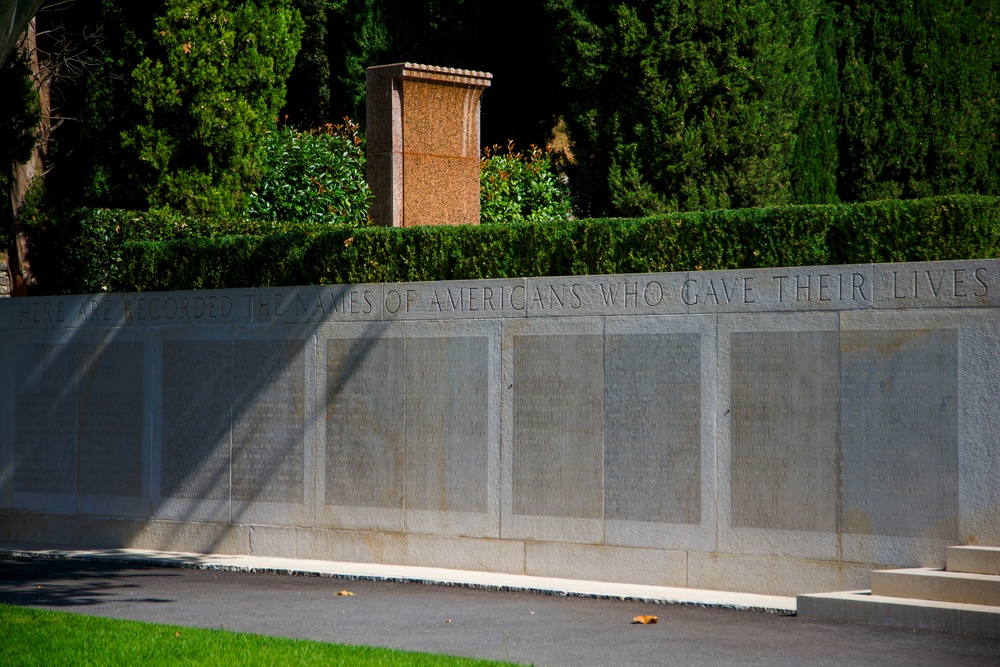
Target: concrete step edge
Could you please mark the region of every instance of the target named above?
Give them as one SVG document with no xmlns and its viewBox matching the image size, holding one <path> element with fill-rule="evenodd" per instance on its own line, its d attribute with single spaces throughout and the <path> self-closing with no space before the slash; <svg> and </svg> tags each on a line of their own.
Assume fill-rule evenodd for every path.
<svg viewBox="0 0 1000 667">
<path fill-rule="evenodd" d="M 872 595 L 870 590 L 857 590 L 853 591 L 801 594 L 797 596 L 797 600 L 808 599 L 838 600 L 856 602 L 861 604 L 872 603 L 894 604 L 911 607 L 951 609 L 986 613 L 1000 615 L 1000 606 L 918 599 L 919 598 L 904 598 L 880 595 Z"/>
<path fill-rule="evenodd" d="M 947 602 L 992 605 L 1000 605 L 1000 577 L 996 576 L 971 573 L 955 572 L 926 568 L 913 568 L 894 570 L 876 570 L 871 573 L 871 591 L 873 595 L 900 598 L 909 598 Z"/>
<path fill-rule="evenodd" d="M 951 546 L 946 549 L 946 570 L 953 572 L 960 572 L 1000 576 L 1000 547 L 989 547 L 969 545 Z"/>
<path fill-rule="evenodd" d="M 996 575 L 958 571 L 953 571 L 937 568 L 903 568 L 899 569 L 873 570 L 871 576 L 897 576 L 955 580 L 984 582 L 988 585 L 992 583 L 1000 584 L 1000 575 Z"/>
<path fill-rule="evenodd" d="M 796 600 L 799 618 L 836 622 L 844 622 L 959 633 L 992 637 L 1000 637 L 1000 607 L 972 604 L 934 601 L 871 595 L 869 590 L 799 595 Z"/>
</svg>

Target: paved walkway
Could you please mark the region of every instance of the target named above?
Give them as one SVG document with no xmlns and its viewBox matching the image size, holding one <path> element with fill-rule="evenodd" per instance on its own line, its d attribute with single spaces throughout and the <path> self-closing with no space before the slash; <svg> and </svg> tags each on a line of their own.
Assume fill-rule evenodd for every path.
<svg viewBox="0 0 1000 667">
<path fill-rule="evenodd" d="M 127 549 L 69 550 L 0 542 L 0 554 L 21 557 L 130 563 L 134 562 L 174 567 L 344 578 L 352 579 L 437 584 L 494 590 L 534 592 L 564 596 L 638 600 L 666 604 L 691 604 L 739 609 L 778 612 L 796 612 L 795 597 L 786 597 L 717 591 L 564 579 L 423 567 L 415 567 L 252 556 L 204 554 Z"/>
<path fill-rule="evenodd" d="M 398 568 L 285 560 L 117 550 L 91 551 L 55 551 L 0 544 L 0 601 L 103 616 L 303 638 L 509 660 L 526 664 L 553 665 L 1000 665 L 1000 640 L 946 634 L 827 623 L 795 618 L 787 609 L 792 599 L 533 578 L 416 568 Z M 632 617 L 642 614 L 658 615 L 660 623 L 647 626 L 631 624 Z M 785 609 L 775 614 L 747 609 Z M 350 590 L 354 596 L 336 596 L 339 590 Z M 650 600 L 688 603 L 663 605 Z M 289 573 L 322 575 L 291 577 Z"/>
</svg>

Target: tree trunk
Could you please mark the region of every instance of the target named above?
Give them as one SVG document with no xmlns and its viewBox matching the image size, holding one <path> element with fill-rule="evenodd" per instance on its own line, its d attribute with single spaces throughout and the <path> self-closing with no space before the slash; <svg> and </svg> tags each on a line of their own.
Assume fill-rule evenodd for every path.
<svg viewBox="0 0 1000 667">
<path fill-rule="evenodd" d="M 19 216 L 34 182 L 44 177 L 45 161 L 51 129 L 51 78 L 41 66 L 38 55 L 36 33 L 36 20 L 32 18 L 18 47 L 28 55 L 33 81 L 39 96 L 41 112 L 39 124 L 36 130 L 36 143 L 28 162 L 13 165 L 10 195 L 10 201 L 13 224 L 12 246 L 9 261 L 13 296 L 24 296 L 30 293 L 37 283 L 32 272 L 29 244 L 19 221 Z"/>
</svg>

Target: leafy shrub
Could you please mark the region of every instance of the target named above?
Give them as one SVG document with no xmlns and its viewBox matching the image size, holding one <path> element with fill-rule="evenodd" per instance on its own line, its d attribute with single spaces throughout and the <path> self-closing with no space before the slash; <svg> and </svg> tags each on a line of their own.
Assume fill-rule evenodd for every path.
<svg viewBox="0 0 1000 667">
<path fill-rule="evenodd" d="M 365 160 L 364 143 L 359 126 L 346 117 L 343 124 L 327 124 L 320 128 L 302 132 L 281 125 L 265 135 L 261 180 L 249 196 L 245 215 L 255 220 L 293 220 L 318 223 L 367 224 L 367 207 L 372 196 L 365 180 Z"/>
<path fill-rule="evenodd" d="M 72 218 L 53 221 L 44 228 L 60 235 L 55 247 L 74 249 L 61 255 L 44 276 L 46 291 L 67 293 L 145 291 L 153 290 L 608 274 L 982 258 L 1000 257 L 1000 197 L 951 196 L 916 200 L 880 201 L 857 204 L 794 206 L 674 214 L 633 219 L 597 219 L 400 228 L 220 220 L 210 221 L 122 211 L 77 211 Z M 220 236 L 205 237 L 209 229 L 220 230 Z"/>
<path fill-rule="evenodd" d="M 35 207 L 21 217 L 31 245 L 32 267 L 41 284 L 41 293 L 95 293 L 116 290 L 121 283 L 123 249 L 130 243 L 144 244 L 169 241 L 235 237 L 268 237 L 287 233 L 293 230 L 313 230 L 318 226 L 310 223 L 251 220 L 228 218 L 195 217 L 164 209 L 142 212 L 107 209 L 80 209 L 64 212 Z M 190 276 L 191 281 L 197 281 L 197 276 Z"/>
<path fill-rule="evenodd" d="M 567 187 L 555 172 L 555 153 L 532 145 L 527 153 L 515 152 L 513 142 L 509 142 L 504 153 L 499 145 L 485 148 L 480 163 L 480 218 L 482 223 L 536 221 L 564 220 L 569 218 L 572 210 Z"/>
</svg>

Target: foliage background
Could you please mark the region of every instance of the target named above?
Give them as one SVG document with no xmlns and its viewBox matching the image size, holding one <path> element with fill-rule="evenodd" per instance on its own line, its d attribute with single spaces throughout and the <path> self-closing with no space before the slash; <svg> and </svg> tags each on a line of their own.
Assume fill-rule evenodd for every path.
<svg viewBox="0 0 1000 667">
<path fill-rule="evenodd" d="M 1000 196 L 1000 1 L 796 0 L 729 2 L 722 0 L 512 0 L 506 3 L 469 0 L 151 0 L 145 3 L 75 0 L 39 14 L 39 50 L 67 66 L 53 89 L 52 113 L 60 124 L 47 145 L 47 174 L 37 207 L 24 211 L 25 224 L 39 235 L 34 244 L 57 255 L 38 260 L 55 264 L 80 248 L 51 245 L 56 238 L 76 239 L 73 222 L 56 234 L 58 220 L 91 220 L 85 209 L 120 208 L 148 223 L 154 215 L 199 214 L 206 247 L 234 235 L 233 220 L 248 216 L 362 225 L 360 168 L 322 182 L 318 174 L 336 171 L 320 150 L 290 171 L 260 150 L 281 135 L 273 123 L 279 118 L 302 136 L 349 116 L 364 124 L 364 69 L 370 65 L 402 60 L 493 71 L 495 79 L 483 102 L 483 138 L 485 145 L 560 145 L 568 151 L 565 161 L 545 152 L 509 162 L 495 154 L 483 166 L 484 220 L 500 224 L 564 215 L 647 218 L 676 212 L 883 201 L 955 194 Z M 19 159 L 18 141 L 31 135 L 30 91 L 3 99 L 0 154 L 10 165 Z M 874 219 L 926 230 L 925 222 L 878 212 Z M 893 235 L 923 247 L 911 229 L 898 227 Z M 343 191 L 324 200 L 315 196 L 336 182 Z M 283 188 L 293 194 L 284 203 L 265 195 Z M 24 69 L 12 78 L 9 90 L 23 89 Z M 708 227 L 698 233 L 733 233 L 729 227 Z M 127 243 L 175 243 L 137 236 Z M 440 240 L 455 232 L 415 232 Z M 873 247 L 890 248 L 886 232 Z M 0 236 L 9 243 L 10 215 Z M 555 127 L 567 127 L 568 135 L 552 136 Z M 958 248 L 937 235 L 935 244 Z"/>
<path fill-rule="evenodd" d="M 644 0 L 612 5 L 596 0 L 553 0 L 548 5 L 557 17 L 562 67 L 567 95 L 567 120 L 581 166 L 572 172 L 584 211 L 633 215 L 682 210 L 701 210 L 782 204 L 790 201 L 790 162 L 800 110 L 811 97 L 815 66 L 813 43 L 818 2 L 779 0 L 727 3 L 702 0 Z"/>
<path fill-rule="evenodd" d="M 271 0 L 245 5 L 232 0 L 153 0 L 143 3 L 77 0 L 55 11 L 39 14 L 42 49 L 54 53 L 67 44 L 86 44 L 76 75 L 59 82 L 56 105 L 65 122 L 50 149 L 49 199 L 67 204 L 137 209 L 166 204 L 189 211 L 214 208 L 231 213 L 260 176 L 255 150 L 277 116 L 301 131 L 341 122 L 345 115 L 364 125 L 364 69 L 371 65 L 407 61 L 492 71 L 495 83 L 483 98 L 483 145 L 547 146 L 560 118 L 568 125 L 569 183 L 578 214 L 619 215 L 795 203 L 827 203 L 962 193 L 1000 194 L 1000 105 L 996 104 L 1000 81 L 1000 0 L 906 2 L 902 0 L 785 0 L 733 3 L 720 0 L 509 0 Z M 240 16 L 239 39 L 268 34 L 256 47 L 224 58 L 219 50 L 208 53 L 213 23 L 181 26 L 187 14 Z M 179 106 L 166 81 L 183 83 Z M 243 106 L 226 105 L 227 91 L 239 93 Z M 273 62 L 273 78 L 262 70 Z"/>
</svg>

